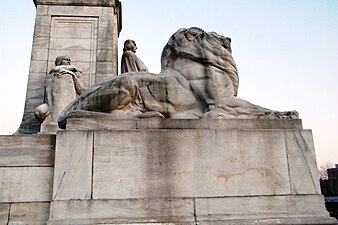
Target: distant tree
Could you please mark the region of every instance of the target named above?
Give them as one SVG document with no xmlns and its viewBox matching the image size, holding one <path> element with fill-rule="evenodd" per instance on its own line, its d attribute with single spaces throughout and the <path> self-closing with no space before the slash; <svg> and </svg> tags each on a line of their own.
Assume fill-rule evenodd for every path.
<svg viewBox="0 0 338 225">
<path fill-rule="evenodd" d="M 328 176 L 327 169 L 333 168 L 334 167 L 334 163 L 330 162 L 332 161 L 327 161 L 327 162 L 320 166 L 319 171 L 319 179 L 322 180 L 328 180 Z"/>
</svg>

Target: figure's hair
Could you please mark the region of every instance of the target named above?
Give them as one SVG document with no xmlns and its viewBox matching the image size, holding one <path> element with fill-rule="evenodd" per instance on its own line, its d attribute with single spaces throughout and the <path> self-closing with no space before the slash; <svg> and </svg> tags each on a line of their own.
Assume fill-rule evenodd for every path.
<svg viewBox="0 0 338 225">
<path fill-rule="evenodd" d="M 58 56 L 55 61 L 55 66 L 57 66 L 61 65 L 63 60 L 68 57 L 69 59 L 70 57 L 66 55 L 61 55 L 63 56 Z"/>
<path fill-rule="evenodd" d="M 237 93 L 239 79 L 236 65 L 231 54 L 231 39 L 218 34 L 214 32 L 206 32 L 198 27 L 193 27 L 188 29 L 184 28 L 179 29 L 178 31 L 171 36 L 168 42 L 162 51 L 161 62 L 162 71 L 172 68 L 175 61 L 178 57 L 188 58 L 197 62 L 216 67 L 227 73 L 233 83 L 235 96 Z"/>
<path fill-rule="evenodd" d="M 134 40 L 129 39 L 124 42 L 124 46 L 123 50 L 124 52 L 129 50 L 133 50 L 136 44 Z"/>
</svg>

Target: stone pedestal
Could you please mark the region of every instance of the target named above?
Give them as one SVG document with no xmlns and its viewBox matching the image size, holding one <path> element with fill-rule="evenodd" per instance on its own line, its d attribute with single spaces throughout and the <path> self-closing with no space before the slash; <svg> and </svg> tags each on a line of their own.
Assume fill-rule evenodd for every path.
<svg viewBox="0 0 338 225">
<path fill-rule="evenodd" d="M 29 72 L 24 114 L 22 122 L 17 132 L 19 134 L 31 134 L 40 132 L 40 124 L 34 117 L 34 113 L 37 106 L 44 103 L 45 93 L 44 82 L 46 76 L 54 66 L 54 62 L 57 56 L 64 55 L 68 55 L 72 60 L 72 64 L 76 66 L 78 70 L 82 71 L 85 85 L 87 87 L 95 83 L 112 77 L 117 75 L 118 61 L 118 35 L 121 29 L 121 9 L 120 2 L 115 0 L 93 0 L 89 1 L 69 0 L 34 0 L 36 7 L 36 17 L 31 60 Z"/>
<path fill-rule="evenodd" d="M 302 130 L 301 120 L 169 120 L 153 119 L 131 120 L 106 120 L 83 118 L 67 120 L 67 131 L 57 132 L 53 191 L 49 224 L 130 224 L 137 223 L 178 224 L 334 224 L 335 220 L 325 210 L 323 197 L 320 193 L 312 134 L 310 130 Z"/>
<path fill-rule="evenodd" d="M 49 217 L 50 203 L 52 197 L 54 162 L 55 135 L 21 135 L 11 136 L 0 136 L 0 224 L 16 225 L 23 224 L 46 225 Z"/>
</svg>

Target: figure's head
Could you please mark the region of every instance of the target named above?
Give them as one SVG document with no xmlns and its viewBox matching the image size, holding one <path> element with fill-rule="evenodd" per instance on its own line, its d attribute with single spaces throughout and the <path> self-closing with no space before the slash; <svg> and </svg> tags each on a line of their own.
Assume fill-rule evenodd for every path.
<svg viewBox="0 0 338 225">
<path fill-rule="evenodd" d="M 129 39 L 124 42 L 124 46 L 123 50 L 124 52 L 127 51 L 131 51 L 135 53 L 137 49 L 136 42 L 133 40 Z"/>
<path fill-rule="evenodd" d="M 55 61 L 55 66 L 64 65 L 69 65 L 71 64 L 71 60 L 69 56 L 65 55 L 63 56 L 58 56 Z"/>
</svg>

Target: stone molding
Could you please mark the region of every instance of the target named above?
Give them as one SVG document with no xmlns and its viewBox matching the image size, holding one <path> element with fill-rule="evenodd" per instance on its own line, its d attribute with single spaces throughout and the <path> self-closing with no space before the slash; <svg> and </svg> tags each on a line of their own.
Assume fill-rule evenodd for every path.
<svg viewBox="0 0 338 225">
<path fill-rule="evenodd" d="M 115 0 L 33 0 L 34 4 L 37 5 L 67 5 L 86 6 L 106 6 L 110 7 L 113 6 L 117 6 L 119 5 L 119 1 Z"/>
</svg>

